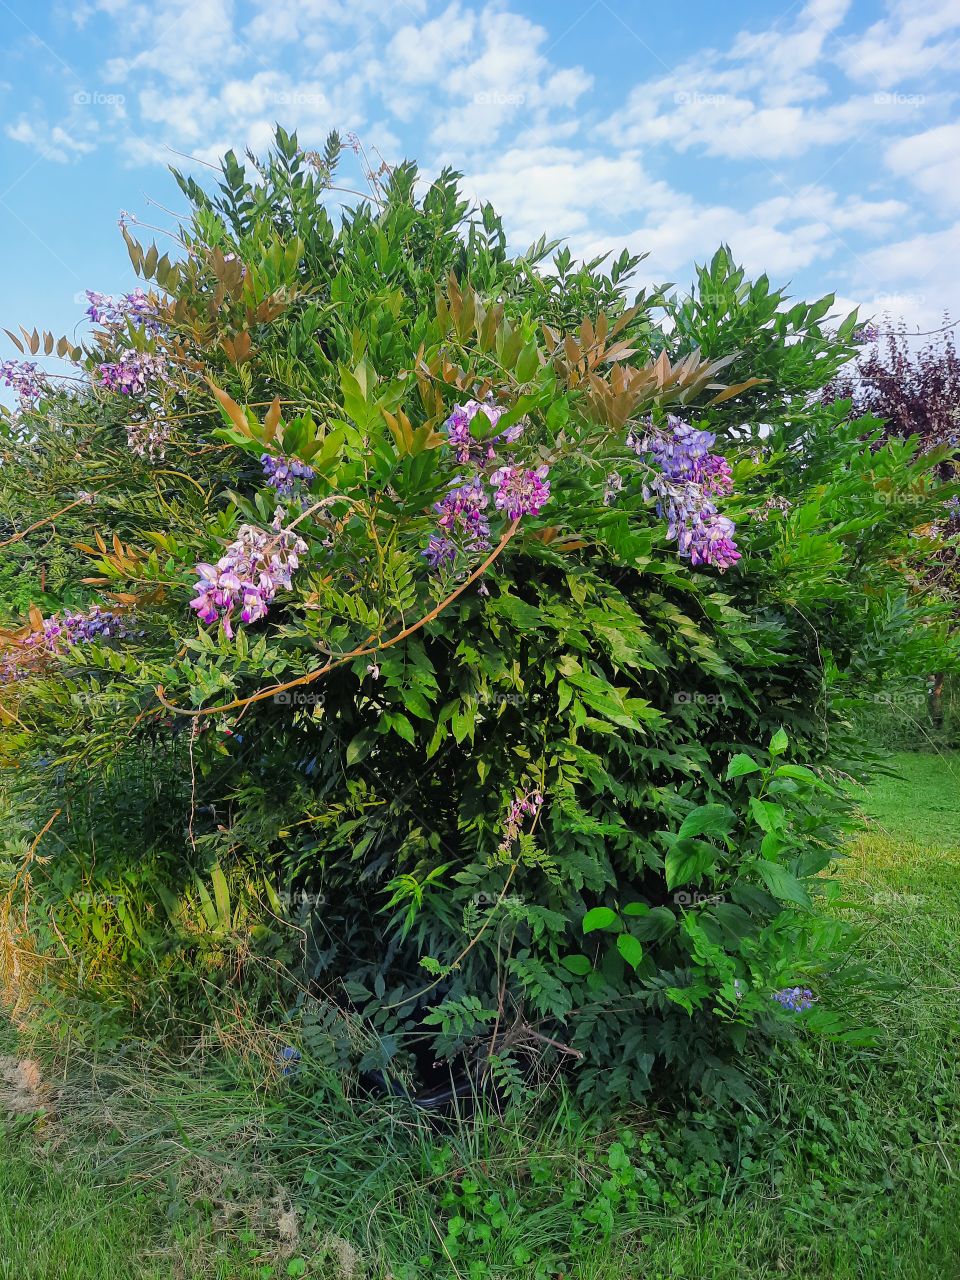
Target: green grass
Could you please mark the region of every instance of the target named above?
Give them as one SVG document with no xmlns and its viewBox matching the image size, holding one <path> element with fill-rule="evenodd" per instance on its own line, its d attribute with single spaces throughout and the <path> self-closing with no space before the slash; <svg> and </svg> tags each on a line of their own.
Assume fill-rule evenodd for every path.
<svg viewBox="0 0 960 1280">
<path fill-rule="evenodd" d="M 888 774 L 877 778 L 861 802 L 863 810 L 870 823 L 896 839 L 936 848 L 953 849 L 960 848 L 960 752 L 897 753 L 890 758 Z"/>
<path fill-rule="evenodd" d="M 0 1277 L 4 1280 L 102 1280 L 110 1277 L 139 1280 L 176 1274 L 165 1265 L 162 1274 L 150 1261 L 151 1250 L 166 1244 L 154 1209 L 143 1196 L 125 1188 L 109 1189 L 82 1176 L 70 1161 L 63 1166 L 54 1152 L 45 1158 L 7 1136 L 8 1145 L 0 1158 Z"/>
<path fill-rule="evenodd" d="M 943 1280 L 960 1276 L 960 1018 L 956 958 L 960 924 L 960 852 L 872 833 L 855 840 L 843 876 L 846 902 L 867 931 L 862 945 L 878 971 L 897 981 L 888 991 L 877 990 L 864 1001 L 864 1016 L 883 1027 L 876 1044 L 867 1050 L 800 1041 L 773 1064 L 769 1109 L 762 1128 L 768 1135 L 776 1176 L 740 1189 L 727 1210 L 711 1212 L 691 1229 L 658 1232 L 642 1262 L 648 1278 L 692 1276 L 721 1280 L 790 1276 L 803 1280 Z"/>
<path fill-rule="evenodd" d="M 114 1064 L 64 1092 L 59 1117 L 38 1128 L 21 1118 L 0 1148 L 0 1277 L 143 1280 L 203 1277 L 254 1280 L 302 1274 L 321 1280 L 433 1279 L 437 1280 L 651 1280 L 960 1280 L 960 989 L 956 964 L 960 922 L 960 756 L 902 755 L 862 800 L 868 828 L 852 841 L 840 872 L 842 895 L 834 910 L 863 928 L 858 953 L 874 974 L 846 996 L 850 1017 L 881 1029 L 868 1048 L 799 1035 L 754 1068 L 758 1103 L 735 1117 L 704 1109 L 658 1117 L 637 1112 L 602 1129 L 581 1118 L 563 1095 L 498 1122 L 436 1130 L 404 1110 L 311 1089 L 255 1088 L 255 1069 L 234 1075 L 163 1060 Z M 284 1248 L 276 1226 L 283 1191 L 300 1200 L 300 1239 Z"/>
</svg>

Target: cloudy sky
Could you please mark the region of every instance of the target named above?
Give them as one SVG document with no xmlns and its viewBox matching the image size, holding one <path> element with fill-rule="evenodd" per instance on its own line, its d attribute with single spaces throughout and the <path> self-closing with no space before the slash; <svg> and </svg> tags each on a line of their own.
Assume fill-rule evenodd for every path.
<svg viewBox="0 0 960 1280">
<path fill-rule="evenodd" d="M 171 163 L 211 176 L 203 166 L 229 147 L 264 149 L 277 119 L 312 147 L 332 128 L 353 132 L 388 161 L 416 156 L 428 173 L 449 162 L 464 171 L 467 191 L 491 199 L 504 216 L 515 247 L 523 248 L 541 233 L 566 237 L 579 254 L 624 246 L 648 252 L 646 278 L 689 284 L 693 266 L 725 239 L 753 273 L 764 271 L 808 298 L 831 290 L 870 313 L 891 312 L 921 330 L 938 326 L 944 307 L 960 314 L 960 0 L 688 0 L 684 5 L 638 0 L 235 0 L 0 0 L 0 324 L 72 330 L 83 310 L 82 290 L 124 291 L 134 284 L 116 224 L 121 208 L 159 226 L 172 226 L 184 203 L 165 168 Z"/>
</svg>

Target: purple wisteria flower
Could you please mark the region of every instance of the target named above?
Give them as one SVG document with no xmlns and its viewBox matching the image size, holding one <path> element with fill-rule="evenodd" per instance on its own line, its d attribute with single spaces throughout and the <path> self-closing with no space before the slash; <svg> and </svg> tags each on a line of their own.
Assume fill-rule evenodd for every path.
<svg viewBox="0 0 960 1280">
<path fill-rule="evenodd" d="M 470 425 L 477 413 L 482 412 L 494 427 L 506 411 L 505 407 L 496 405 L 490 400 L 481 401 L 471 400 L 465 404 L 456 406 L 444 425 L 448 438 L 458 462 L 462 464 L 472 461 L 492 461 L 494 457 L 494 442 L 497 437 L 481 442 L 474 439 L 471 433 Z M 504 434 L 512 433 L 509 438 L 515 440 L 521 433 L 510 427 Z"/>
<path fill-rule="evenodd" d="M 763 523 L 767 522 L 772 512 L 786 513 L 790 511 L 793 505 L 791 501 L 785 497 L 778 495 L 774 495 L 767 498 L 757 513 L 756 518 L 759 522 Z"/>
<path fill-rule="evenodd" d="M 514 466 L 504 466 L 492 474 L 491 481 L 496 487 L 495 506 L 504 512 L 510 520 L 516 520 L 525 515 L 537 515 L 550 498 L 550 483 L 548 479 L 548 469 L 545 465 L 535 469 L 525 469 Z"/>
<path fill-rule="evenodd" d="M 104 638 L 124 638 L 133 634 L 126 625 L 130 618 L 94 604 L 88 611 L 66 613 L 62 616 L 54 615 L 43 620 L 42 630 L 33 633 L 22 642 L 26 648 L 37 648 L 59 653 L 64 647 Z"/>
<path fill-rule="evenodd" d="M 730 493 L 732 489 L 732 475 L 726 459 L 709 453 L 716 437 L 708 431 L 697 430 L 671 414 L 667 420 L 667 434 L 651 431 L 644 437 L 628 434 L 627 443 L 639 455 L 649 455 L 658 471 L 643 484 L 645 498 L 655 497 L 657 514 L 667 520 L 667 538 L 677 542 L 680 555 L 691 560 L 692 565 L 711 565 L 723 572 L 742 558 L 734 540 L 735 527 L 732 521 L 718 512 L 712 498 Z"/>
<path fill-rule="evenodd" d="M 856 344 L 863 345 L 874 343 L 878 340 L 880 333 L 878 326 L 872 323 L 869 323 L 855 328 L 851 336 L 851 341 Z"/>
<path fill-rule="evenodd" d="M 431 569 L 437 569 L 454 562 L 457 556 L 458 550 L 456 544 L 451 540 L 444 536 L 431 535 L 426 548 L 422 553 Z"/>
<path fill-rule="evenodd" d="M 147 389 L 150 382 L 166 379 L 166 363 L 160 355 L 139 351 L 129 348 L 122 352 L 116 361 L 103 363 L 97 367 L 97 373 L 103 385 L 107 390 L 120 392 L 125 395 L 142 395 Z"/>
<path fill-rule="evenodd" d="M 126 624 L 128 620 L 118 613 L 95 606 L 84 613 L 70 613 L 64 615 L 63 624 L 69 643 L 87 642 L 103 638 L 126 638 L 132 634 Z"/>
<path fill-rule="evenodd" d="M 89 304 L 85 313 L 93 323 L 101 325 L 114 332 L 127 329 L 128 322 L 135 327 L 142 327 L 151 333 L 158 333 L 162 327 L 158 312 L 157 301 L 139 287 L 130 294 L 118 296 L 104 294 L 89 290 L 85 291 Z"/>
<path fill-rule="evenodd" d="M 784 1008 L 792 1012 L 801 1012 L 809 1009 L 816 1003 L 817 999 L 809 988 L 803 988 L 799 987 L 786 988 L 776 992 L 772 993 L 772 998 Z"/>
<path fill-rule="evenodd" d="M 733 480 L 730 466 L 726 458 L 720 455 L 708 455 L 701 459 L 697 472 L 697 480 L 702 486 L 706 494 L 711 497 L 720 497 L 729 495 L 733 490 Z"/>
<path fill-rule="evenodd" d="M 460 465 L 475 467 L 479 473 L 458 482 L 434 508 L 438 516 L 439 531 L 431 536 L 423 555 L 432 569 L 452 564 L 461 549 L 473 552 L 488 550 L 491 544 L 489 520 L 486 514 L 489 498 L 485 468 L 497 460 L 497 445 L 514 443 L 524 433 L 526 421 L 521 421 L 482 441 L 474 440 L 470 427 L 477 415 L 482 413 L 494 428 L 507 409 L 489 399 L 472 401 L 456 406 L 444 425 L 454 454 Z M 537 514 L 550 497 L 547 467 L 524 469 L 511 464 L 500 466 L 488 479 L 494 487 L 494 505 L 513 521 L 526 514 Z"/>
<path fill-rule="evenodd" d="M 511 802 L 504 820 L 504 833 L 500 848 L 501 852 L 508 852 L 522 832 L 524 817 L 535 817 L 539 812 L 543 804 L 544 797 L 541 792 L 534 791 L 517 797 Z"/>
<path fill-rule="evenodd" d="M 296 1075 L 301 1061 L 301 1053 L 295 1048 L 291 1046 L 283 1046 L 276 1055 L 276 1061 L 282 1075 L 287 1077 Z"/>
<path fill-rule="evenodd" d="M 433 507 L 439 516 L 438 525 L 448 535 L 462 534 L 472 550 L 487 550 L 490 545 L 488 520 L 484 512 L 489 500 L 481 480 L 476 478 L 466 484 L 453 489 Z"/>
<path fill-rule="evenodd" d="M 50 388 L 46 375 L 39 370 L 35 362 L 7 360 L 0 362 L 0 382 L 16 391 L 20 400 L 21 407 L 29 408 Z"/>
<path fill-rule="evenodd" d="M 306 464 L 294 458 L 276 458 L 268 453 L 263 453 L 260 460 L 268 484 L 275 488 L 279 496 L 286 497 L 292 496 L 301 484 L 309 486 L 315 475 L 314 470 Z"/>
<path fill-rule="evenodd" d="M 164 459 L 172 430 L 171 424 L 155 419 L 132 421 L 126 424 L 127 442 L 130 449 L 134 454 L 153 463 Z"/>
<path fill-rule="evenodd" d="M 735 526 L 729 518 L 713 512 L 700 512 L 682 532 L 677 542 L 681 553 L 689 556 L 693 565 L 711 565 L 723 572 L 738 562 L 741 555 L 734 541 Z"/>
<path fill-rule="evenodd" d="M 234 541 L 215 565 L 202 562 L 195 567 L 200 579 L 195 588 L 197 595 L 189 604 L 207 625 L 221 620 L 227 637 L 233 637 L 232 616 L 239 606 L 241 622 L 254 622 L 266 616 L 269 606 L 280 588 L 290 589 L 292 577 L 308 547 L 304 541 L 279 525 L 283 512 L 278 510 L 272 532 L 252 525 L 242 525 Z"/>
</svg>

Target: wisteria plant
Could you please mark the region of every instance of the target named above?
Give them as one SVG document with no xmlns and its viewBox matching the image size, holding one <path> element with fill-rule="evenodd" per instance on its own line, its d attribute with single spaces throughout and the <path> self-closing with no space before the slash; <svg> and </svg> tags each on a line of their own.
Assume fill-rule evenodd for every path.
<svg viewBox="0 0 960 1280">
<path fill-rule="evenodd" d="M 1 690 L 7 750 L 40 827 L 43 806 L 62 809 L 46 840 L 57 846 L 44 897 L 63 939 L 99 890 L 125 897 L 122 946 L 132 1004 L 143 1009 L 158 953 L 186 960 L 197 943 L 174 904 L 203 884 L 220 936 L 222 981 L 242 982 L 251 956 L 283 959 L 290 1015 L 305 992 L 350 1029 L 356 1067 L 416 1089 L 442 1060 L 479 1079 L 512 1080 L 551 1054 L 567 1061 L 589 1101 L 642 1095 L 656 1077 L 718 1095 L 741 1087 L 735 1058 L 748 1039 L 796 1022 L 840 1034 L 829 999 L 840 932 L 817 911 L 847 806 L 832 773 L 854 759 L 834 691 L 849 671 L 925 662 L 944 638 L 926 601 L 909 601 L 896 645 L 866 651 L 862 638 L 905 589 L 895 554 L 948 489 L 867 420 L 852 424 L 811 396 L 854 353 L 854 316 L 825 329 L 832 299 L 790 306 L 762 280 L 750 285 L 722 250 L 687 298 L 664 290 L 626 292 L 637 257 L 578 265 L 552 242 L 512 257 L 494 210 L 468 208 L 448 170 L 424 187 L 410 163 L 371 177 L 371 197 L 333 218 L 338 138 L 318 157 L 280 129 L 272 156 L 247 168 L 228 154 L 215 194 L 176 174 L 193 211 L 164 254 L 121 229 L 143 287 L 122 298 L 90 293 L 91 332 L 80 344 L 25 329 L 11 336 L 25 358 L 1 366 L 20 403 L 3 421 L 0 497 L 8 555 L 51 544 L 78 570 L 60 610 L 7 621 Z M 74 362 L 64 386 L 31 361 L 42 348 Z M 165 759 L 162 785 L 143 780 L 144 753 Z M 916 494 L 908 522 L 885 494 Z M 249 902 L 238 934 L 229 894 Z M 99 821 L 94 857 L 85 813 Z"/>
</svg>

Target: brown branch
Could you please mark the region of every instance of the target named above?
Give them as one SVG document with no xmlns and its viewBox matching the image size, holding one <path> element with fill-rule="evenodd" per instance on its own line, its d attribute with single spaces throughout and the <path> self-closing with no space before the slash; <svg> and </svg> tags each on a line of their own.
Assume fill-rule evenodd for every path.
<svg viewBox="0 0 960 1280">
<path fill-rule="evenodd" d="M 76 506 L 90 504 L 90 497 L 85 496 L 74 501 L 50 515 L 34 523 L 5 541 L 0 543 L 0 549 L 4 548 L 22 540 L 30 533 L 53 521 Z"/>
<path fill-rule="evenodd" d="M 180 707 L 166 700 L 164 686 L 156 686 L 158 700 L 169 710 L 177 714 L 196 717 L 221 713 L 246 707 L 292 689 L 309 684 L 321 678 L 334 669 L 358 658 L 375 654 L 399 644 L 433 621 L 491 566 L 514 536 L 520 524 L 519 519 L 512 522 L 498 544 L 485 560 L 456 589 L 418 621 L 404 628 L 385 642 L 373 644 L 368 642 L 313 671 L 291 680 L 261 689 L 255 694 L 213 707 L 189 708 Z"/>
</svg>

